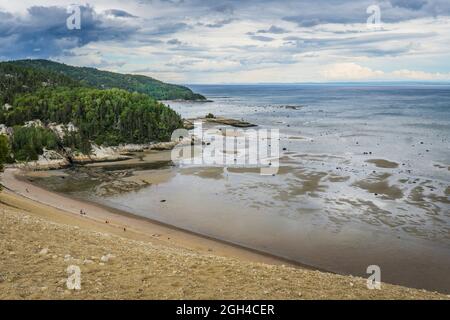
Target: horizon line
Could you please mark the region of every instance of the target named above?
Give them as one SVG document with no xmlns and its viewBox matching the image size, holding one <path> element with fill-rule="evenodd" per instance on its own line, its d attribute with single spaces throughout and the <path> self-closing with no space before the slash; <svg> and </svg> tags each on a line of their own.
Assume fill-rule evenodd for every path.
<svg viewBox="0 0 450 320">
<path fill-rule="evenodd" d="M 440 81 L 432 80 L 391 80 L 387 81 L 377 80 L 371 80 L 367 81 L 321 81 L 299 82 L 235 82 L 237 83 L 229 82 L 207 83 L 189 83 L 185 82 L 175 83 L 173 84 L 186 85 L 184 86 L 193 85 L 213 86 L 216 85 L 345 85 L 349 84 L 356 85 L 360 84 L 369 85 L 386 85 L 405 84 L 416 85 L 420 84 L 427 85 L 450 85 L 450 80 L 444 80 Z"/>
</svg>

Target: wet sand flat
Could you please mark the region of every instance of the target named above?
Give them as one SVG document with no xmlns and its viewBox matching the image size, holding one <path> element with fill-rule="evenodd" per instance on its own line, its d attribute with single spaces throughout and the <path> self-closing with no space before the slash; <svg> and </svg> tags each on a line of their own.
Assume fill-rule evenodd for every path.
<svg viewBox="0 0 450 320">
<path fill-rule="evenodd" d="M 367 178 L 368 179 L 358 181 L 354 183 L 354 185 L 376 195 L 379 195 L 384 198 L 392 200 L 395 199 L 399 199 L 403 197 L 403 193 L 402 193 L 401 189 L 394 185 L 390 185 L 387 180 L 391 175 L 386 173 L 384 174 L 374 174 Z"/>
<path fill-rule="evenodd" d="M 395 283 L 419 287 L 446 290 L 447 284 L 437 278 L 449 264 L 446 245 L 423 242 L 427 239 L 446 239 L 445 227 L 430 229 L 427 224 L 417 223 L 422 217 L 401 210 L 400 205 L 429 212 L 429 223 L 444 223 L 439 217 L 444 213 L 436 203 L 445 205 L 446 197 L 439 195 L 440 187 L 429 193 L 430 187 L 435 183 L 407 178 L 397 180 L 392 168 L 382 168 L 376 172 L 370 168 L 361 176 L 346 168 L 350 161 L 344 156 L 287 152 L 282 156 L 279 170 L 274 176 L 264 177 L 260 175 L 260 168 L 244 167 L 211 167 L 166 165 L 154 160 L 161 160 L 161 156 L 152 152 L 148 155 L 142 153 L 142 160 L 123 165 L 118 164 L 82 169 L 83 174 L 92 175 L 95 184 L 89 188 L 90 199 L 101 204 L 194 232 L 281 257 L 324 270 L 347 274 L 364 275 L 367 265 L 375 263 L 384 266 L 386 280 Z M 413 186 L 423 185 L 426 192 L 419 198 L 414 196 Z M 420 260 L 428 254 L 428 261 L 437 261 L 432 268 Z M 57 181 L 66 185 L 74 186 L 69 178 Z M 347 242 L 354 237 L 359 240 L 349 247 Z M 46 183 L 35 176 L 33 183 Z M 388 244 L 395 254 L 385 252 Z M 408 269 L 413 260 L 414 268 Z M 324 210 L 323 202 L 329 208 Z"/>
<path fill-rule="evenodd" d="M 366 160 L 367 163 L 371 163 L 376 165 L 379 168 L 396 168 L 398 167 L 398 163 L 390 161 L 383 159 L 369 159 L 371 160 Z"/>
<path fill-rule="evenodd" d="M 171 246 L 186 248 L 194 248 L 201 252 L 213 252 L 219 255 L 235 257 L 251 261 L 279 264 L 286 263 L 285 261 L 272 257 L 229 245 L 204 237 L 199 236 L 147 219 L 143 219 L 125 212 L 104 207 L 94 203 L 82 201 L 51 192 L 19 179 L 14 176 L 19 172 L 13 169 L 7 169 L 2 175 L 2 184 L 14 193 L 24 197 L 21 201 L 26 206 L 23 208 L 31 208 L 36 211 L 51 212 L 58 210 L 58 217 L 63 222 L 74 215 L 82 221 L 88 221 L 93 225 L 104 227 L 110 232 L 115 232 L 126 237 L 130 236 L 136 240 L 145 239 Z M 84 217 L 78 215 L 81 209 L 88 214 Z M 124 227 L 128 231 L 122 231 Z M 27 198 L 32 201 L 26 201 Z"/>
</svg>

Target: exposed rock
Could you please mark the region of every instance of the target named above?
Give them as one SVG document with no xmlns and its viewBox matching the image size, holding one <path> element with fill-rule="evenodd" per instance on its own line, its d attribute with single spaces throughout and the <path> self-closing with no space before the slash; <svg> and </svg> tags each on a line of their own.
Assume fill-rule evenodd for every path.
<svg viewBox="0 0 450 320">
<path fill-rule="evenodd" d="M 75 125 L 70 122 L 68 124 L 64 124 L 50 123 L 47 127 L 54 132 L 54 133 L 58 135 L 58 137 L 62 139 L 65 136 L 66 132 L 76 132 L 79 130 L 78 129 Z"/>
<path fill-rule="evenodd" d="M 217 116 L 213 117 L 215 118 L 209 117 L 198 118 L 192 119 L 185 119 L 184 122 L 184 127 L 187 129 L 193 129 L 194 127 L 194 121 L 198 121 L 228 125 L 230 126 L 243 128 L 246 127 L 253 127 L 257 126 L 257 125 L 247 122 L 243 120 L 234 119 Z"/>
<path fill-rule="evenodd" d="M 5 104 L 4 104 L 2 108 L 7 111 L 11 109 L 13 107 L 9 104 L 7 103 Z"/>
<path fill-rule="evenodd" d="M 221 117 L 216 117 L 214 118 L 204 118 L 205 121 L 221 124 L 228 125 L 235 127 L 253 127 L 258 126 L 242 120 L 232 119 Z"/>
<path fill-rule="evenodd" d="M 117 147 L 117 152 L 121 153 L 121 154 L 125 153 L 138 152 L 142 152 L 150 148 L 152 146 L 149 144 L 122 144 Z"/>
<path fill-rule="evenodd" d="M 184 119 L 183 122 L 183 127 L 188 130 L 190 130 L 194 129 L 194 125 L 192 121 L 187 119 Z"/>
<path fill-rule="evenodd" d="M 279 106 L 282 108 L 294 110 L 297 110 L 302 108 L 305 106 L 299 105 L 282 105 L 284 106 Z"/>
<path fill-rule="evenodd" d="M 13 133 L 14 132 L 12 127 L 8 127 L 4 124 L 0 124 L 0 134 L 5 134 L 3 135 L 11 136 Z"/>
<path fill-rule="evenodd" d="M 179 141 L 171 141 L 169 142 L 162 142 L 154 144 L 150 146 L 150 149 L 155 150 L 161 150 L 159 151 L 166 150 L 172 150 L 178 143 L 179 145 Z"/>
<path fill-rule="evenodd" d="M 64 156 L 54 150 L 50 150 L 44 149 L 43 154 L 39 156 L 38 160 L 34 161 L 24 162 L 14 164 L 11 166 L 23 169 L 32 170 L 51 170 L 65 168 L 70 166 L 70 161 Z"/>
<path fill-rule="evenodd" d="M 24 127 L 44 127 L 44 125 L 42 121 L 38 119 L 34 120 L 33 120 L 25 122 Z"/>
<path fill-rule="evenodd" d="M 113 147 L 107 147 L 99 146 L 95 144 L 92 144 L 91 149 L 91 153 L 88 155 L 78 152 L 73 153 L 70 157 L 73 163 L 81 164 L 95 162 L 118 161 L 131 159 L 131 156 L 123 155 L 118 152 L 117 148 Z"/>
</svg>

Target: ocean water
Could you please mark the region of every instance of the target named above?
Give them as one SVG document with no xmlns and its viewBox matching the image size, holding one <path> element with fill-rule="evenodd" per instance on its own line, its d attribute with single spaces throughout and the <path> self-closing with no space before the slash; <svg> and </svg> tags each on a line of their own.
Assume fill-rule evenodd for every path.
<svg viewBox="0 0 450 320">
<path fill-rule="evenodd" d="M 376 218 L 380 224 L 415 237 L 425 238 L 450 246 L 450 85 L 385 85 L 311 84 L 307 85 L 213 85 L 191 86 L 194 91 L 200 92 L 214 101 L 210 103 L 170 103 L 185 118 L 200 116 L 211 113 L 244 120 L 257 124 L 262 128 L 279 128 L 282 138 L 280 142 L 281 159 L 290 164 L 295 164 L 308 173 L 327 173 L 335 183 L 327 184 L 321 192 L 320 201 L 314 201 L 314 207 L 330 213 L 329 218 L 335 220 L 340 216 L 353 220 L 364 220 L 369 206 L 385 212 L 389 217 Z M 351 202 L 350 206 L 342 205 L 345 209 L 340 208 L 339 198 Z M 365 205 L 356 205 L 355 200 L 370 202 Z M 384 164 L 376 160 L 387 160 Z"/>
<path fill-rule="evenodd" d="M 245 120 L 257 124 L 259 128 L 280 129 L 280 170 L 275 176 L 263 176 L 253 170 L 243 168 L 186 166 L 175 163 L 166 178 L 138 190 L 106 196 L 97 194 L 93 188 L 89 199 L 140 215 L 196 232 L 283 257 L 293 261 L 330 271 L 367 277 L 366 270 L 369 265 L 381 266 L 381 281 L 446 292 L 450 292 L 450 154 L 450 85 L 392 84 L 388 85 L 307 84 L 303 85 L 191 85 L 191 89 L 204 95 L 213 102 L 166 102 L 185 118 L 204 116 L 208 113 Z M 136 175 L 156 175 L 159 169 L 136 171 Z"/>
<path fill-rule="evenodd" d="M 311 84 L 307 85 L 208 85 L 190 86 L 194 91 L 202 93 L 214 102 L 201 104 L 171 103 L 172 107 L 185 117 L 202 116 L 209 112 L 245 120 L 267 128 L 278 128 L 284 137 L 280 143 L 280 148 L 286 148 L 288 162 L 298 168 L 303 174 L 279 175 L 280 179 L 242 176 L 229 178 L 230 184 L 226 192 L 234 194 L 229 199 L 245 199 L 233 218 L 237 219 L 255 207 L 259 210 L 243 227 L 233 225 L 238 231 L 232 236 L 242 240 L 238 233 L 246 233 L 252 227 L 271 236 L 269 241 L 251 238 L 243 241 L 259 248 L 263 247 L 289 258 L 333 271 L 363 275 L 368 264 L 380 265 L 385 280 L 420 287 L 450 291 L 450 281 L 445 270 L 450 270 L 450 85 L 385 85 Z M 366 160 L 383 159 L 399 165 L 394 168 L 380 168 Z M 311 192 L 298 191 L 302 186 L 315 183 L 313 175 L 320 175 L 319 187 Z M 269 222 L 254 225 L 255 216 Z M 284 222 L 277 221 L 273 216 L 287 218 Z M 301 136 L 306 139 L 288 139 Z M 298 106 L 294 110 L 285 106 Z"/>
</svg>

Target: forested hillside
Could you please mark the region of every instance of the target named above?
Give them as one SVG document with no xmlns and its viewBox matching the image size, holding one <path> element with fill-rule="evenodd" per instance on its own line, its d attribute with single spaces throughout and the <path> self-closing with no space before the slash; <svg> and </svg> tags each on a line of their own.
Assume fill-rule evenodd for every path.
<svg viewBox="0 0 450 320">
<path fill-rule="evenodd" d="M 44 87 L 55 87 L 60 86 L 73 87 L 80 86 L 79 82 L 64 75 L 52 71 L 17 65 L 13 63 L 0 63 L 0 104 L 4 105 L 5 103 L 12 104 L 15 96 L 24 93 L 33 92 Z"/>
<path fill-rule="evenodd" d="M 113 146 L 123 143 L 146 143 L 169 140 L 172 132 L 183 125 L 181 118 L 177 113 L 154 98 L 163 99 L 175 98 L 180 99 L 198 98 L 189 89 L 179 86 L 169 85 L 147 77 L 121 75 L 88 68 L 76 68 L 44 60 L 25 60 L 13 62 L 0 62 L 0 127 L 1 133 L 0 150 L 5 150 L 0 155 L 11 160 L 36 160 L 45 148 L 55 150 L 67 147 L 88 154 L 91 149 L 91 143 L 107 146 Z M 66 130 L 68 125 L 73 126 L 74 130 Z M 9 158 L 10 150 L 14 155 Z M 58 132 L 63 128 L 64 133 Z"/>
<path fill-rule="evenodd" d="M 44 147 L 53 148 L 57 146 L 53 139 L 40 139 L 41 136 L 47 137 L 43 131 L 34 131 L 30 129 L 18 130 L 17 125 L 22 125 L 31 120 L 40 119 L 46 124 L 51 123 L 73 124 L 79 129 L 75 132 L 67 132 L 64 140 L 58 142 L 62 145 L 85 151 L 91 140 L 99 145 L 117 145 L 121 143 L 147 143 L 151 141 L 162 141 L 169 140 L 172 132 L 182 126 L 181 118 L 175 111 L 147 95 L 136 93 L 132 93 L 119 89 L 101 90 L 89 88 L 60 88 L 46 88 L 16 97 L 13 107 L 9 109 L 1 108 L 0 113 L 0 122 L 14 128 L 14 135 L 12 141 L 13 151 L 34 150 L 40 150 Z M 24 143 L 16 143 L 18 132 L 22 136 L 31 135 L 28 140 L 23 138 Z M 27 145 L 27 141 L 31 144 L 38 144 L 37 148 Z M 50 141 L 51 145 L 46 144 L 45 141 Z"/>
<path fill-rule="evenodd" d="M 94 68 L 82 67 L 76 67 L 47 60 L 19 60 L 12 62 L 8 62 L 8 64 L 55 72 L 68 77 L 81 83 L 99 89 L 106 89 L 117 88 L 126 90 L 132 92 L 137 92 L 147 94 L 158 100 L 206 100 L 203 96 L 192 92 L 189 88 L 183 86 L 170 84 L 162 82 L 153 78 L 141 75 L 123 74 L 99 70 Z"/>
</svg>

